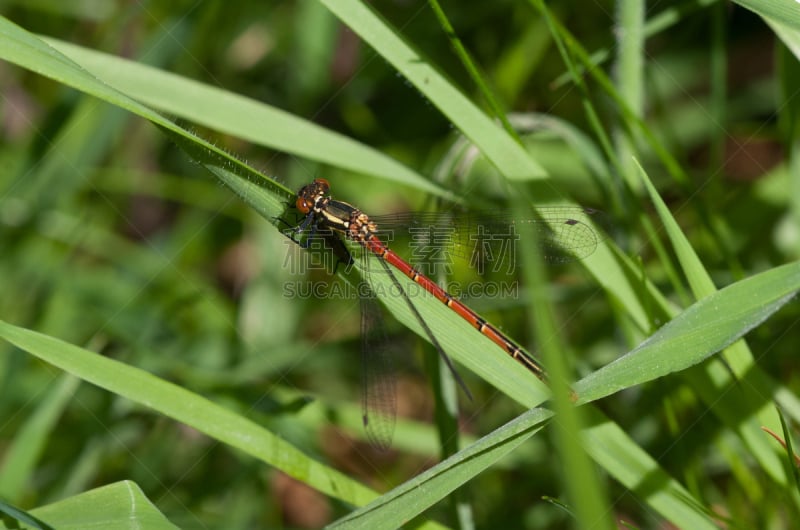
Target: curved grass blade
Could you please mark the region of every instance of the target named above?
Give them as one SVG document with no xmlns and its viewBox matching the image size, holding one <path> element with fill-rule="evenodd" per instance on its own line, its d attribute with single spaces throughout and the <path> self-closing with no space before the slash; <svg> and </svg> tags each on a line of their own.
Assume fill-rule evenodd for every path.
<svg viewBox="0 0 800 530">
<path fill-rule="evenodd" d="M 194 428 L 216 439 L 255 457 L 322 492 L 355 505 L 362 505 L 376 497 L 376 493 L 349 477 L 314 460 L 278 436 L 251 421 L 183 388 L 158 378 L 149 373 L 49 336 L 0 321 L 0 337 L 43 360 L 88 382 L 154 410 Z"/>
<path fill-rule="evenodd" d="M 735 283 L 697 302 L 666 324 L 634 350 L 576 383 L 574 387 L 581 402 L 592 401 L 619 391 L 693 366 L 728 346 L 765 320 L 792 299 L 800 288 L 800 262 L 795 262 L 765 272 Z"/>
<path fill-rule="evenodd" d="M 123 481 L 104 486 L 31 510 L 37 516 L 52 522 L 55 528 L 62 530 L 76 530 L 90 528 L 144 528 L 158 530 L 171 530 L 179 528 L 167 519 L 146 496 L 136 483 L 129 481 Z"/>
</svg>

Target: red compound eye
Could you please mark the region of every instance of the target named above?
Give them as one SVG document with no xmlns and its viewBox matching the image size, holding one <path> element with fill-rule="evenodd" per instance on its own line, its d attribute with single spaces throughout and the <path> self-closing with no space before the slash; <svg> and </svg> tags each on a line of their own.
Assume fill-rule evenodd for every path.
<svg viewBox="0 0 800 530">
<path fill-rule="evenodd" d="M 296 203 L 296 207 L 300 212 L 305 214 L 311 211 L 312 203 L 303 197 L 298 197 Z"/>
</svg>

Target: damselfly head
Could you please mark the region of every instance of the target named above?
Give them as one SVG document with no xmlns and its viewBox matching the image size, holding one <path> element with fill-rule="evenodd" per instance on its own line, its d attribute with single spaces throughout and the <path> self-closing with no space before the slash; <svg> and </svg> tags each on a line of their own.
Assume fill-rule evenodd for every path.
<svg viewBox="0 0 800 530">
<path fill-rule="evenodd" d="M 312 183 L 307 185 L 300 189 L 297 195 L 296 207 L 300 212 L 305 214 L 310 212 L 314 208 L 318 201 L 329 193 L 330 185 L 326 179 L 319 178 L 314 180 Z"/>
</svg>

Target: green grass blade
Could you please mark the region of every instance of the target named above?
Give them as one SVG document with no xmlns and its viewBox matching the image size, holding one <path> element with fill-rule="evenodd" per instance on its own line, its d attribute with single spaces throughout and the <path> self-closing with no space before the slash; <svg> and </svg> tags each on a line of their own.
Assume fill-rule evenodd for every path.
<svg viewBox="0 0 800 530">
<path fill-rule="evenodd" d="M 14 345 L 59 368 L 97 386 L 133 401 L 192 427 L 216 439 L 255 457 L 322 492 L 355 505 L 362 505 L 372 500 L 377 494 L 350 478 L 312 459 L 284 440 L 248 419 L 225 409 L 202 397 L 138 369 L 48 336 L 0 321 L 0 337 Z"/>
<path fill-rule="evenodd" d="M 355 511 L 330 526 L 334 528 L 351 529 L 360 528 L 398 528 L 440 500 L 509 453 L 541 429 L 552 413 L 542 409 L 533 409 L 523 414 L 456 454 L 401 485 L 360 509 Z"/>
<path fill-rule="evenodd" d="M 698 299 L 714 293 L 716 288 L 691 245 L 683 233 L 669 210 L 643 169 L 637 164 L 640 176 L 645 185 L 651 200 L 654 204 L 684 271 L 694 294 Z"/>
<path fill-rule="evenodd" d="M 787 468 L 790 472 L 789 473 L 793 478 L 794 486 L 796 490 L 800 491 L 800 461 L 793 447 L 792 434 L 783 415 L 778 408 L 777 413 L 779 417 L 783 436 L 782 440 L 784 445 Z M 774 436 L 774 433 L 769 433 Z"/>
<path fill-rule="evenodd" d="M 135 483 L 128 481 L 124 481 L 105 486 L 32 510 L 32 514 L 48 522 L 60 530 L 76 530 L 90 528 L 139 528 L 171 530 L 177 528 L 160 512 Z"/>
<path fill-rule="evenodd" d="M 615 83 L 621 97 L 629 103 L 631 113 L 641 120 L 644 114 L 644 53 L 645 49 L 644 32 L 645 5 L 637 0 L 620 0 L 617 4 L 615 16 L 619 30 L 616 34 L 617 39 L 615 69 Z M 630 190 L 639 190 L 640 188 L 633 157 L 637 150 L 635 137 L 628 136 L 625 129 L 631 130 L 635 127 L 635 123 L 627 123 L 626 126 L 617 127 L 613 133 L 616 157 L 619 162 L 622 176 Z"/>
<path fill-rule="evenodd" d="M 796 31 L 800 31 L 800 10 L 797 9 L 797 2 L 793 0 L 735 0 L 736 3 L 754 12 L 768 20 L 778 21 L 783 25 Z"/>
<path fill-rule="evenodd" d="M 53 527 L 42 521 L 31 514 L 12 505 L 0 499 L 0 530 L 4 530 L 7 528 L 20 528 L 20 522 L 26 528 L 38 530 L 53 530 Z"/>
<path fill-rule="evenodd" d="M 634 350 L 576 383 L 575 390 L 582 401 L 592 401 L 630 387 L 682 370 L 699 363 L 728 346 L 765 320 L 793 298 L 800 287 L 800 261 L 769 270 L 733 284 L 705 298 L 694 304 L 660 329 Z"/>
<path fill-rule="evenodd" d="M 787 25 L 776 19 L 771 19 L 767 18 L 765 21 L 791 52 L 796 60 L 800 57 L 800 31 Z"/>
</svg>

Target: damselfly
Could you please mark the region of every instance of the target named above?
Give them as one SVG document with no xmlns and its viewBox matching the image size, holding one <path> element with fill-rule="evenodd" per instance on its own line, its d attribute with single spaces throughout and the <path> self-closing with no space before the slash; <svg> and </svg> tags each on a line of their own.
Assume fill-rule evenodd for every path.
<svg viewBox="0 0 800 530">
<path fill-rule="evenodd" d="M 352 263 L 350 256 L 340 237 L 355 242 L 375 257 L 399 294 L 404 298 L 411 312 L 466 394 L 471 395 L 429 325 L 417 309 L 395 275 L 395 270 L 409 278 L 457 314 L 537 377 L 546 381 L 546 374 L 541 364 L 527 353 L 514 341 L 389 248 L 380 236 L 379 225 L 406 226 L 420 236 L 434 239 L 444 233 L 453 253 L 491 252 L 490 242 L 513 243 L 518 235 L 513 228 L 520 223 L 530 223 L 536 228 L 544 259 L 553 262 L 565 262 L 586 257 L 594 251 L 601 237 L 592 227 L 593 220 L 602 214 L 595 210 L 570 207 L 544 208 L 536 219 L 516 219 L 510 216 L 487 213 L 458 218 L 436 214 L 413 214 L 371 218 L 354 206 L 331 198 L 328 180 L 316 179 L 298 191 L 295 206 L 306 217 L 291 233 L 293 239 L 305 231 L 310 238 L 317 236 L 324 237 L 341 260 Z M 384 449 L 390 445 L 394 426 L 394 386 L 388 369 L 380 364 L 388 360 L 368 359 L 379 354 L 377 343 L 371 339 L 370 329 L 377 310 L 371 296 L 362 296 L 362 353 L 367 359 L 363 389 L 363 423 L 372 446 Z M 362 271 L 366 289 L 358 289 L 363 294 L 371 292 L 368 266 Z"/>
</svg>

